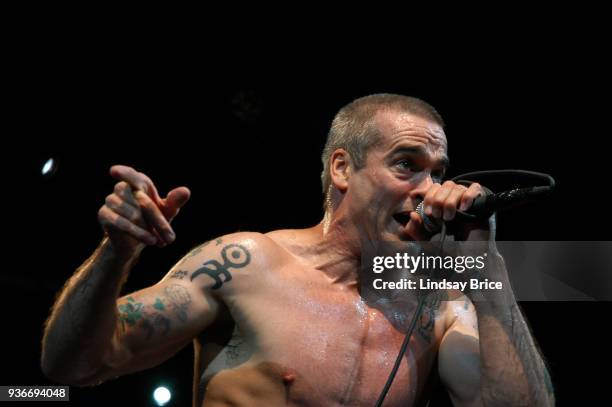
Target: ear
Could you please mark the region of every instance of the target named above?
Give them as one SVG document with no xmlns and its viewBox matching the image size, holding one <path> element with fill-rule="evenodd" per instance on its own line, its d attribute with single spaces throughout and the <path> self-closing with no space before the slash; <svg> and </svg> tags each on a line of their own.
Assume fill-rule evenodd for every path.
<svg viewBox="0 0 612 407">
<path fill-rule="evenodd" d="M 352 167 L 349 154 L 343 149 L 337 149 L 332 154 L 330 160 L 330 172 L 332 184 L 341 192 L 345 192 L 348 187 L 348 183 L 351 173 L 351 167 Z"/>
</svg>

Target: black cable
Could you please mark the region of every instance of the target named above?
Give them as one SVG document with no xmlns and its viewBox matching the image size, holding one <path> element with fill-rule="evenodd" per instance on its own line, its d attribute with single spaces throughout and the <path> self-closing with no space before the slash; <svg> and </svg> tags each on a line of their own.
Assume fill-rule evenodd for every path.
<svg viewBox="0 0 612 407">
<path fill-rule="evenodd" d="M 388 392 L 392 384 L 408 346 L 417 321 L 421 314 L 425 299 L 426 299 L 427 295 L 420 296 L 416 311 L 415 311 L 401 347 L 391 372 L 383 389 L 374 407 L 381 407 Z M 442 223 L 442 228 L 440 242 L 440 254 L 441 254 L 444 241 L 446 237 L 446 224 Z M 429 274 L 430 279 L 432 277 L 433 270 Z"/>
<path fill-rule="evenodd" d="M 392 384 L 408 346 L 418 319 L 422 311 L 426 295 L 422 295 L 419 299 L 416 311 L 413 315 L 410 325 L 405 337 L 394 365 L 385 385 L 374 407 L 381 407 L 388 392 Z M 462 178 L 496 175 L 525 175 L 536 178 L 545 179 L 549 182 L 547 186 L 541 186 L 529 187 L 529 189 L 536 189 L 544 192 L 552 190 L 555 186 L 555 181 L 553 177 L 547 174 L 532 171 L 511 169 L 509 170 L 492 170 L 471 172 L 462 174 L 452 178 L 453 182 Z M 440 253 L 442 248 L 446 235 L 446 223 L 442 222 L 442 226 L 440 242 Z M 472 181 L 470 180 L 462 180 L 465 181 Z"/>
</svg>

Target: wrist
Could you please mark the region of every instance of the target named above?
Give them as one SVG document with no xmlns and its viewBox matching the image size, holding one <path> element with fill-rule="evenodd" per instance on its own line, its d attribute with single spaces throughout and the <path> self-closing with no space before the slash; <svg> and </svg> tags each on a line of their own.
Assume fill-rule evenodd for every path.
<svg viewBox="0 0 612 407">
<path fill-rule="evenodd" d="M 115 264 L 120 267 L 130 267 L 137 261 L 145 245 L 140 243 L 134 245 L 118 244 L 112 241 L 107 234 L 100 244 L 97 250 L 102 257 L 108 261 Z"/>
</svg>

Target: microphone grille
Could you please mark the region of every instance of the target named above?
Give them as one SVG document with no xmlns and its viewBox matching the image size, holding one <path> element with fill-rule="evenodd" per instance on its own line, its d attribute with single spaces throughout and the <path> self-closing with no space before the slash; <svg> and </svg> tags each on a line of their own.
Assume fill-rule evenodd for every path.
<svg viewBox="0 0 612 407">
<path fill-rule="evenodd" d="M 427 231 L 431 233 L 435 233 L 441 230 L 441 222 L 431 218 L 424 213 L 424 205 L 422 200 L 417 206 L 415 210 L 423 220 L 424 227 Z"/>
</svg>

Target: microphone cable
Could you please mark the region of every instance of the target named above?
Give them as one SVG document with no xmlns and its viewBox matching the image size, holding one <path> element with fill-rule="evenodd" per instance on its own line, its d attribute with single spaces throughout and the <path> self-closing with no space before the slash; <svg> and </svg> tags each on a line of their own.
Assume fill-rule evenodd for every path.
<svg viewBox="0 0 612 407">
<path fill-rule="evenodd" d="M 526 191 L 549 192 L 555 187 L 555 181 L 553 177 L 547 174 L 532 171 L 511 169 L 507 170 L 495 170 L 477 171 L 461 174 L 451 179 L 453 181 L 464 185 L 473 183 L 474 181 L 461 178 L 477 178 L 495 175 L 516 175 L 548 180 L 548 185 L 531 187 L 516 188 L 507 192 L 511 195 L 516 194 L 521 194 Z M 410 325 L 408 329 L 396 360 L 385 385 L 381 392 L 374 407 L 381 407 L 396 375 L 404 355 L 407 349 L 415 327 L 420 316 L 424 305 L 425 299 L 427 295 L 422 295 L 419 299 L 417 308 L 413 314 Z M 442 253 L 443 244 L 446 238 L 446 222 L 442 222 L 441 226 L 439 254 Z M 469 218 L 476 218 L 476 216 L 470 214 L 462 213 Z M 429 273 L 430 279 L 433 274 L 433 269 Z"/>
</svg>

